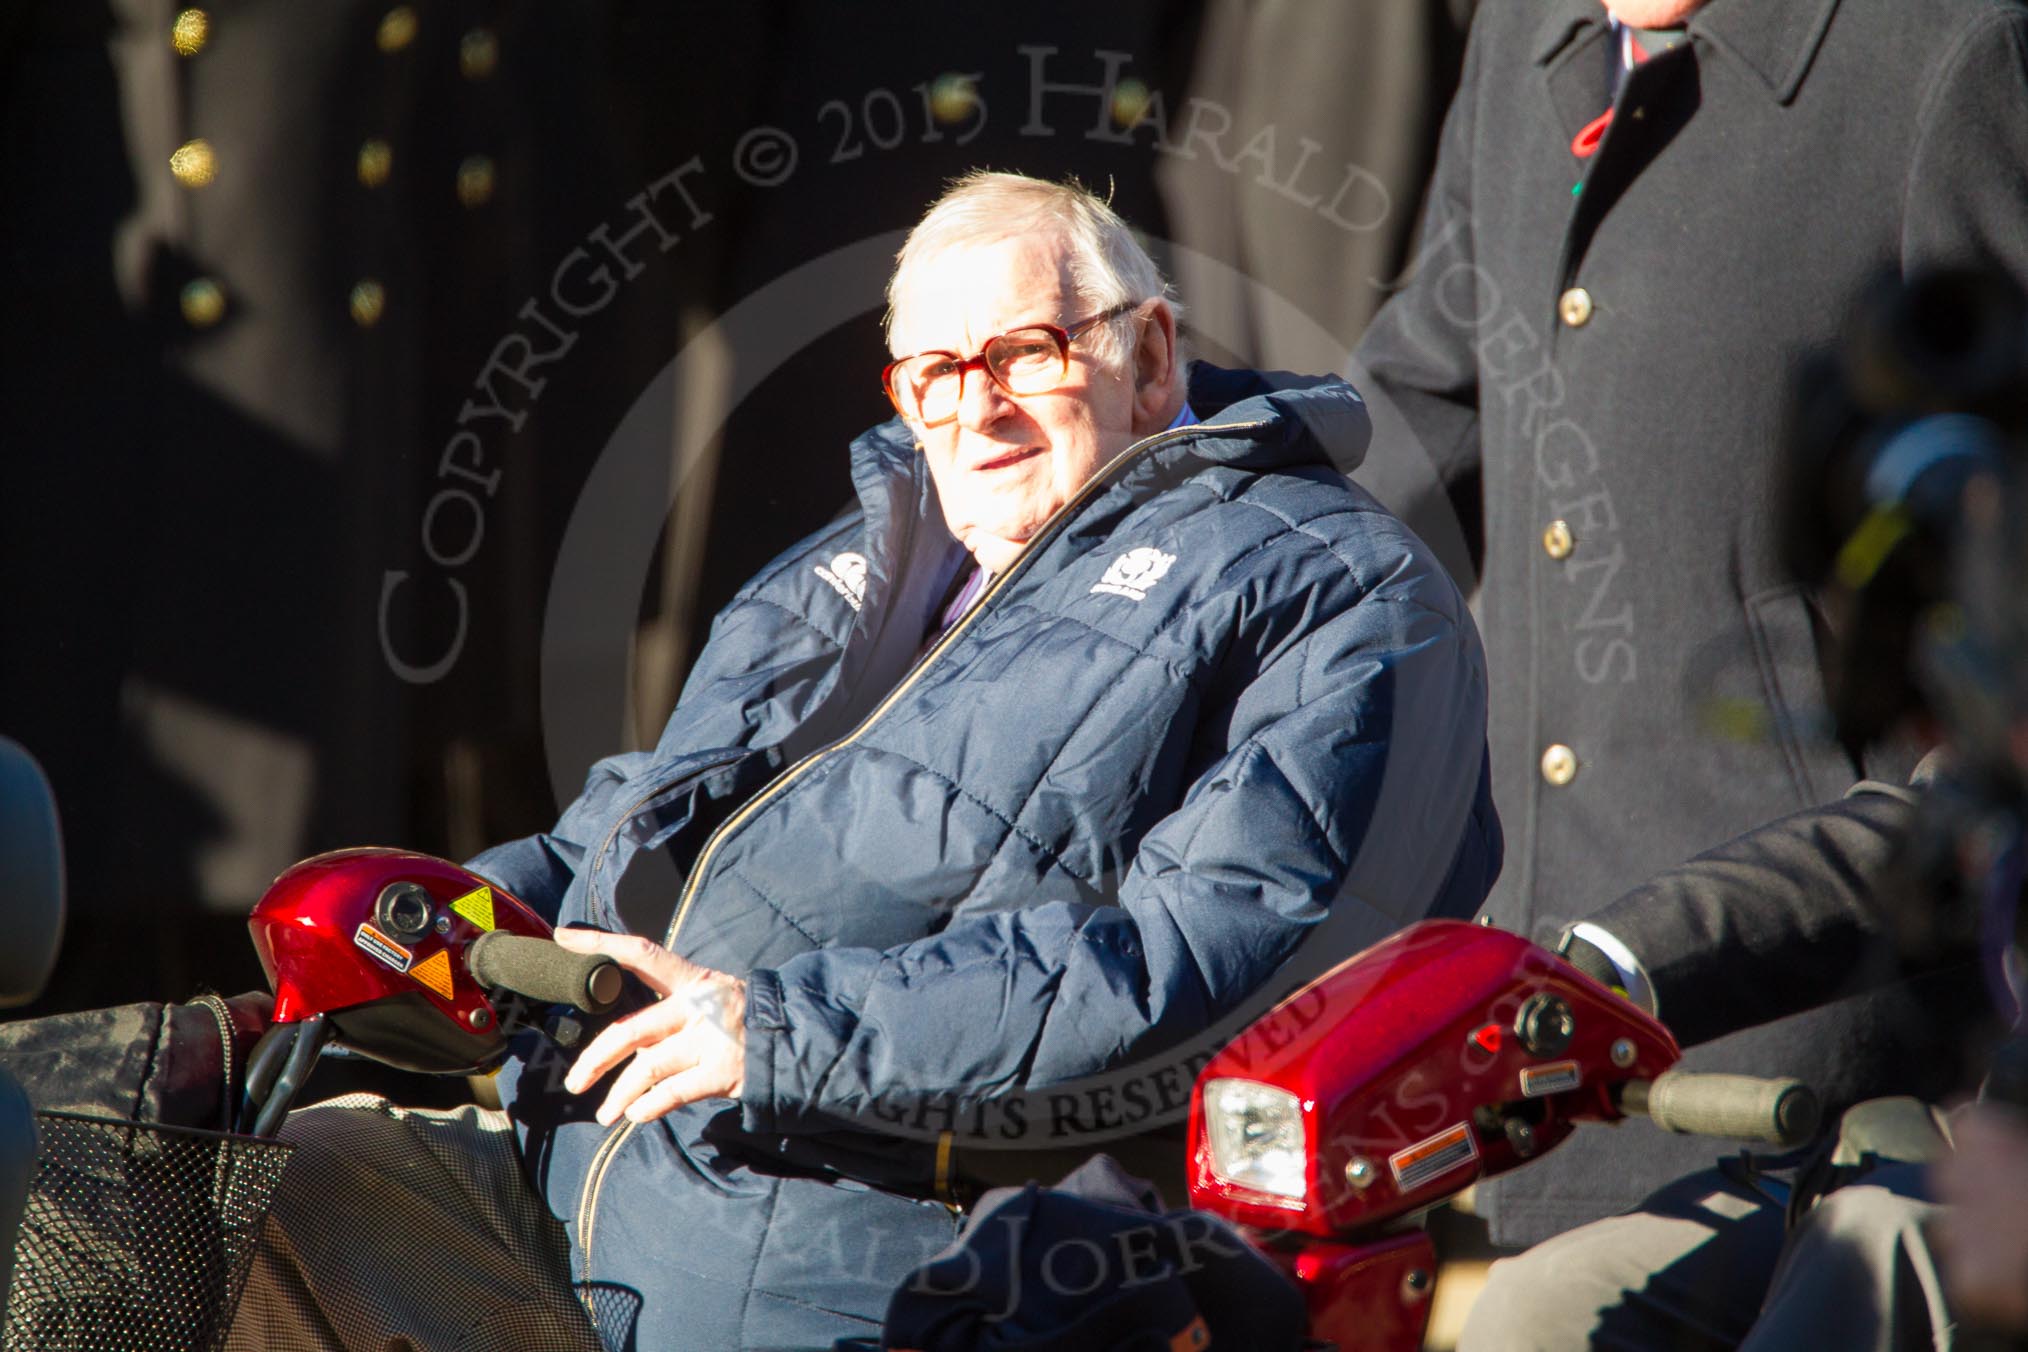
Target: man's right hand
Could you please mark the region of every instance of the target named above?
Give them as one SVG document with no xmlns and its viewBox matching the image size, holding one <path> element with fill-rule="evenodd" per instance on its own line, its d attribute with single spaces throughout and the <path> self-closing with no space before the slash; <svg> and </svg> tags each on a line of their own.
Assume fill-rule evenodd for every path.
<svg viewBox="0 0 2028 1352">
<path fill-rule="evenodd" d="M 584 1093 L 618 1065 L 626 1066 L 598 1110 L 597 1122 L 607 1126 L 623 1115 L 636 1122 L 651 1120 L 685 1104 L 709 1097 L 738 1098 L 743 1087 L 745 983 L 734 976 L 698 966 L 644 938 L 567 927 L 553 936 L 558 945 L 575 952 L 603 953 L 638 977 L 661 997 L 657 1002 L 608 1026 L 580 1053 L 564 1083 L 571 1093 Z"/>
</svg>

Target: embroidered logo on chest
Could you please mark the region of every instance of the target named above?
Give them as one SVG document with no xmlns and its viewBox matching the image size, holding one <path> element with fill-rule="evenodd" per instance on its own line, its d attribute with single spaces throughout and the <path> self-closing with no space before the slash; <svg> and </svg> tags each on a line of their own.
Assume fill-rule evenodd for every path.
<svg viewBox="0 0 2028 1352">
<path fill-rule="evenodd" d="M 1124 596 L 1137 601 L 1143 600 L 1148 590 L 1161 580 L 1176 560 L 1176 556 L 1146 546 L 1133 549 L 1118 557 L 1110 564 L 1101 580 L 1092 586 L 1090 593 Z"/>
<path fill-rule="evenodd" d="M 865 588 L 867 564 L 863 556 L 855 552 L 845 552 L 833 557 L 828 566 L 818 565 L 814 568 L 815 574 L 835 590 L 856 611 L 861 609 Z"/>
</svg>

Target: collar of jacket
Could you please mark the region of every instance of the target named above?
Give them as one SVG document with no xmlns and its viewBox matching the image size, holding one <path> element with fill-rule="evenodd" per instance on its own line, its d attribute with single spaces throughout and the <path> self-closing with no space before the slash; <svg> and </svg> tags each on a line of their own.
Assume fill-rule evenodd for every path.
<svg viewBox="0 0 2028 1352">
<path fill-rule="evenodd" d="M 1691 16 L 1686 29 L 1693 40 L 1701 39 L 1748 70 L 1773 100 L 1787 105 L 1801 87 L 1838 5 L 1838 0 L 1711 0 Z M 1537 27 L 1533 48 L 1535 65 L 1547 67 L 1562 53 L 1586 44 L 1592 34 L 1609 29 L 1608 15 L 1599 0 L 1559 0 L 1546 8 Z"/>
<path fill-rule="evenodd" d="M 1079 549 L 1142 501 L 1215 464 L 1254 471 L 1325 463 L 1349 475 L 1363 459 L 1371 426 L 1364 405 L 1350 385 L 1339 378 L 1218 369 L 1201 362 L 1193 366 L 1187 397 L 1201 421 L 1146 440 L 1154 443 L 1101 470 L 1102 485 L 1053 522 L 1016 566 L 1026 574 L 1049 567 L 1040 556 L 1065 539 Z M 925 628 L 966 557 L 943 520 L 924 458 L 905 424 L 897 419 L 868 430 L 852 444 L 852 474 L 861 509 L 864 584 L 841 656 L 832 696 L 782 745 L 793 755 L 803 754 L 864 713 L 867 699 L 891 689 L 921 652 Z"/>
<path fill-rule="evenodd" d="M 1166 439 L 1130 460 L 1102 471 L 1108 482 L 1073 511 L 1077 526 L 1118 513 L 1212 464 L 1257 471 L 1323 462 L 1348 475 L 1362 462 L 1371 427 L 1359 395 L 1342 378 L 1221 369 L 1199 361 L 1193 365 L 1187 399 L 1201 415 L 1199 423 L 1160 436 Z M 844 687 L 878 686 L 905 667 L 921 643 L 923 628 L 965 559 L 962 548 L 945 527 L 925 461 L 905 424 L 897 418 L 863 433 L 852 445 L 852 474 L 865 525 L 866 586 L 854 628 L 864 640 L 849 645 Z M 1073 522 L 1057 522 L 1049 537 L 1061 538 Z"/>
<path fill-rule="evenodd" d="M 1349 475 L 1363 462 L 1371 427 L 1362 399 L 1341 377 L 1222 369 L 1198 361 L 1192 368 L 1187 400 L 1201 415 L 1198 423 L 1176 431 L 1186 434 L 1153 449 L 1143 461 L 1159 473 L 1185 463 L 1193 468 L 1214 463 L 1257 470 L 1322 460 Z M 878 543 L 903 519 L 911 517 L 923 528 L 915 533 L 941 546 L 955 543 L 943 527 L 926 464 L 905 424 L 896 418 L 862 433 L 852 444 L 852 477 L 870 534 Z M 1220 427 L 1250 426 L 1264 421 L 1272 424 L 1274 435 L 1218 435 Z"/>
</svg>

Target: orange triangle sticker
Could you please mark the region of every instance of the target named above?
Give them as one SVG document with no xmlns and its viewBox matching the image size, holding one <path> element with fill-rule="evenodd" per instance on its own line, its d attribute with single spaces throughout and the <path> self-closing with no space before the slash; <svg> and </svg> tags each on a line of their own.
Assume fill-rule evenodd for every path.
<svg viewBox="0 0 2028 1352">
<path fill-rule="evenodd" d="M 450 903 L 451 910 L 482 930 L 491 931 L 496 927 L 492 894 L 489 886 L 483 886 L 458 898 Z"/>
<path fill-rule="evenodd" d="M 445 1000 L 453 999 L 452 976 L 448 949 L 440 949 L 437 953 L 412 967 L 409 974 Z"/>
</svg>

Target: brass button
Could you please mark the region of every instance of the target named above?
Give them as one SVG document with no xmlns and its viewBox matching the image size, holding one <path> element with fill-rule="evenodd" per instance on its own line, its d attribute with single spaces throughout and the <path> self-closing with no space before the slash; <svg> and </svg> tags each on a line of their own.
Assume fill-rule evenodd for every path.
<svg viewBox="0 0 2028 1352">
<path fill-rule="evenodd" d="M 174 51 L 184 57 L 194 56 L 203 49 L 209 37 L 209 17 L 203 9 L 189 8 L 179 12 L 172 21 L 171 44 Z"/>
<path fill-rule="evenodd" d="M 388 11 L 381 21 L 376 34 L 376 44 L 382 52 L 391 54 L 407 47 L 416 36 L 418 25 L 416 11 L 410 5 L 400 5 Z"/>
<path fill-rule="evenodd" d="M 360 328 L 370 328 L 379 322 L 384 312 L 386 300 L 384 288 L 380 282 L 370 277 L 359 281 L 352 289 L 349 299 L 349 309 L 352 319 Z"/>
<path fill-rule="evenodd" d="M 956 125 L 973 117 L 978 103 L 977 89 L 972 79 L 962 74 L 946 72 L 931 84 L 928 97 L 931 114 L 939 123 Z"/>
<path fill-rule="evenodd" d="M 458 199 L 466 208 L 476 208 L 490 200 L 495 188 L 495 164 L 488 156 L 474 155 L 462 161 L 457 171 L 456 188 Z"/>
<path fill-rule="evenodd" d="M 222 290 L 216 281 L 208 277 L 198 277 L 186 283 L 179 292 L 179 307 L 184 320 L 195 329 L 208 328 L 218 323 L 225 313 L 225 298 Z"/>
<path fill-rule="evenodd" d="M 475 28 L 464 35 L 460 42 L 459 59 L 461 72 L 468 80 L 483 80 L 492 74 L 497 65 L 499 54 L 499 44 L 496 35 L 487 28 Z"/>
<path fill-rule="evenodd" d="M 1542 754 L 1540 768 L 1544 780 L 1553 786 L 1560 787 L 1567 785 L 1575 778 L 1578 768 L 1578 762 L 1574 752 L 1570 747 L 1562 744 L 1552 744 Z"/>
<path fill-rule="evenodd" d="M 392 150 L 388 142 L 379 138 L 371 138 L 361 144 L 357 157 L 357 180 L 367 188 L 377 188 L 386 182 L 391 172 Z"/>
<path fill-rule="evenodd" d="M 1551 559 L 1560 561 L 1568 557 L 1574 549 L 1575 539 L 1566 521 L 1559 519 L 1551 523 L 1543 532 L 1542 540 L 1545 551 Z"/>
<path fill-rule="evenodd" d="M 1587 290 L 1581 287 L 1572 287 L 1561 295 L 1558 305 L 1558 313 L 1563 322 L 1571 328 L 1582 328 L 1592 316 L 1594 309 L 1593 301 Z"/>
<path fill-rule="evenodd" d="M 1136 79 L 1129 78 L 1120 81 L 1116 86 L 1111 100 L 1110 113 L 1115 124 L 1122 129 L 1135 129 L 1147 113 L 1152 99 L 1151 92 L 1144 83 Z"/>
<path fill-rule="evenodd" d="M 196 189 L 208 185 L 215 179 L 217 166 L 214 150 L 207 140 L 197 138 L 183 144 L 170 156 L 170 170 L 177 182 L 187 189 Z"/>
</svg>

